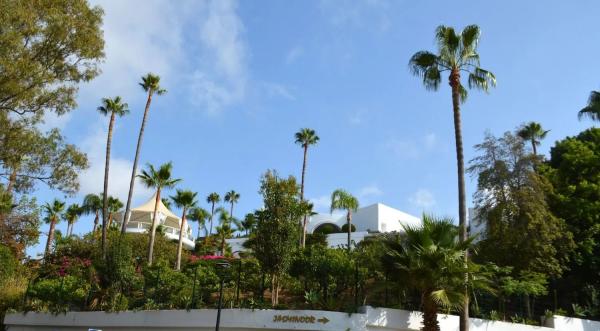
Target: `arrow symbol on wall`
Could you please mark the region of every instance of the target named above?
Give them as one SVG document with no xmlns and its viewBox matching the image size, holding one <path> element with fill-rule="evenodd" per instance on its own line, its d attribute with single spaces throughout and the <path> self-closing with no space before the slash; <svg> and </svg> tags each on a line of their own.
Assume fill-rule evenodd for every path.
<svg viewBox="0 0 600 331">
<path fill-rule="evenodd" d="M 317 320 L 317 321 L 323 324 L 325 324 L 329 322 L 329 319 L 325 318 L 327 317 L 323 317 Z"/>
</svg>

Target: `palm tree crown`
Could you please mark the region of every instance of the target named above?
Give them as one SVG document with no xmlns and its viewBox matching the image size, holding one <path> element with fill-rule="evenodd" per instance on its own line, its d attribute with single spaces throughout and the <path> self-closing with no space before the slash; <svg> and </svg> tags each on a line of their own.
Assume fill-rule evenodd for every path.
<svg viewBox="0 0 600 331">
<path fill-rule="evenodd" d="M 295 143 L 298 144 L 303 147 L 308 147 L 308 146 L 317 144 L 320 138 L 316 134 L 315 130 L 307 128 L 303 128 L 296 132 L 295 135 Z"/>
<path fill-rule="evenodd" d="M 535 155 L 537 155 L 537 146 L 540 146 L 541 140 L 545 138 L 547 134 L 550 130 L 543 130 L 542 125 L 536 122 L 531 122 L 524 125 L 519 129 L 517 133 L 519 137 L 526 141 L 531 142 L 533 153 Z"/>
<path fill-rule="evenodd" d="M 216 204 L 220 202 L 220 196 L 218 193 L 214 192 L 208 195 L 206 201 L 211 204 Z"/>
<path fill-rule="evenodd" d="M 63 218 L 68 224 L 67 235 L 70 236 L 72 232 L 73 225 L 81 215 L 83 212 L 83 208 L 77 204 L 71 204 L 66 210 L 63 216 Z"/>
<path fill-rule="evenodd" d="M 153 94 L 155 93 L 158 95 L 162 95 L 166 93 L 166 89 L 160 87 L 160 77 L 157 75 L 150 73 L 149 72 L 146 76 L 142 77 L 142 82 L 138 83 L 144 90 L 145 91 Z"/>
<path fill-rule="evenodd" d="M 194 207 L 197 203 L 196 196 L 197 198 L 197 193 L 189 190 L 182 190 L 178 189 L 177 191 L 176 189 L 176 195 L 170 197 L 177 207 L 182 208 L 189 208 Z"/>
<path fill-rule="evenodd" d="M 206 225 L 206 220 L 210 218 L 210 213 L 204 209 L 199 207 L 195 207 L 190 210 L 187 216 L 188 219 L 194 221 L 198 222 L 198 229 L 197 238 L 200 238 L 200 230 L 204 228 L 204 232 L 207 232 Z"/>
<path fill-rule="evenodd" d="M 588 101 L 588 105 L 582 109 L 578 113 L 578 117 L 581 121 L 582 118 L 586 117 L 594 121 L 600 121 L 600 91 L 591 91 Z"/>
<path fill-rule="evenodd" d="M 240 197 L 240 194 L 233 190 L 231 190 L 225 194 L 224 199 L 225 202 L 229 202 L 231 205 L 230 211 L 231 217 L 233 214 L 233 208 L 234 204 L 238 202 Z"/>
<path fill-rule="evenodd" d="M 102 105 L 97 108 L 100 113 L 104 115 L 110 115 L 114 114 L 121 117 L 129 113 L 128 104 L 123 102 L 121 96 L 117 96 L 114 98 L 102 98 Z"/>
<path fill-rule="evenodd" d="M 175 179 L 171 178 L 172 166 L 172 162 L 167 163 L 162 165 L 157 169 L 151 164 L 147 164 L 148 170 L 142 170 L 141 175 L 138 175 L 144 185 L 150 188 L 160 189 L 165 188 L 171 188 L 177 183 L 181 181 L 181 179 Z"/>
<path fill-rule="evenodd" d="M 90 214 L 94 214 L 95 216 L 94 220 L 94 224 L 92 232 L 95 232 L 99 221 L 99 213 L 103 207 L 103 203 L 101 195 L 90 193 L 85 196 L 82 204 L 83 214 L 89 215 Z"/>
<path fill-rule="evenodd" d="M 359 207 L 359 203 L 356 198 L 346 191 L 341 189 L 336 189 L 332 194 L 331 199 L 331 203 L 330 210 L 332 214 L 334 210 L 342 210 L 346 211 L 347 227 L 347 248 L 349 252 L 351 248 L 351 230 L 352 212 L 356 212 Z"/>
<path fill-rule="evenodd" d="M 48 223 L 53 222 L 51 221 L 57 222 L 59 221 L 61 217 L 65 207 L 66 203 L 57 199 L 53 199 L 52 203 L 48 203 L 44 204 L 42 208 L 46 215 L 45 220 Z"/>
<path fill-rule="evenodd" d="M 494 74 L 480 67 L 479 55 L 477 50 L 480 34 L 480 28 L 476 25 L 470 25 L 464 28 L 460 34 L 456 34 L 455 29 L 441 25 L 436 30 L 436 39 L 439 53 L 435 54 L 428 51 L 419 51 L 412 56 L 409 62 L 409 66 L 413 74 L 422 78 L 426 88 L 432 90 L 437 90 L 442 80 L 441 72 L 448 72 L 460 75 L 461 71 L 468 73 L 468 87 L 487 91 L 491 85 L 492 87 L 496 85 L 496 79 Z M 461 101 L 466 100 L 467 95 L 467 91 L 459 80 L 457 82 L 460 94 Z M 459 75 L 456 79 L 460 79 Z"/>
</svg>

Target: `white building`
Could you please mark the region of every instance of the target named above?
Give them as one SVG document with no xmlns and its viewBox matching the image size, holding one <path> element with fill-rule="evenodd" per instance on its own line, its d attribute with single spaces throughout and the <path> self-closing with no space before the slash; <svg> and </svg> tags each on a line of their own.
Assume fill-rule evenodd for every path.
<svg viewBox="0 0 600 331">
<path fill-rule="evenodd" d="M 126 228 L 126 233 L 147 233 L 152 224 L 152 220 L 156 198 L 156 193 L 146 202 L 140 206 L 131 209 L 131 216 Z M 164 228 L 164 233 L 165 237 L 171 240 L 179 240 L 179 236 L 181 225 L 181 218 L 171 212 L 159 199 L 157 212 L 158 224 Z M 183 247 L 189 250 L 194 248 L 195 244 L 191 228 L 187 221 L 183 228 L 184 234 L 182 239 Z M 122 220 L 124 210 L 115 214 L 115 219 Z"/>
<path fill-rule="evenodd" d="M 403 226 L 418 226 L 422 223 L 419 218 L 396 209 L 380 203 L 376 203 L 359 209 L 352 214 L 352 222 L 356 231 L 351 233 L 351 241 L 354 245 L 360 242 L 366 237 L 374 233 L 399 232 L 403 232 Z M 307 233 L 311 234 L 326 226 L 333 226 L 337 233 L 328 234 L 327 238 L 328 246 L 334 248 L 347 246 L 347 232 L 341 233 L 342 226 L 347 223 L 345 212 L 343 215 L 337 214 L 317 214 L 310 217 L 307 224 Z M 243 245 L 247 238 L 234 238 L 226 240 L 233 252 L 246 250 Z"/>
</svg>

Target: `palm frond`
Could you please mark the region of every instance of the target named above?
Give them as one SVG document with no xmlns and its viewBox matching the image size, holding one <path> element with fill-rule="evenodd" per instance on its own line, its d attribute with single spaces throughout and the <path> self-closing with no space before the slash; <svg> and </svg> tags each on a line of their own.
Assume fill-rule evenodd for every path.
<svg viewBox="0 0 600 331">
<path fill-rule="evenodd" d="M 588 99 L 588 105 L 582 109 L 578 113 L 578 119 L 580 120 L 584 118 L 588 118 L 594 121 L 600 121 L 600 91 L 592 91 Z"/>
<path fill-rule="evenodd" d="M 496 79 L 494 74 L 486 70 L 476 67 L 471 73 L 470 71 L 468 82 L 470 88 L 476 88 L 487 92 L 490 87 L 496 87 Z"/>
</svg>

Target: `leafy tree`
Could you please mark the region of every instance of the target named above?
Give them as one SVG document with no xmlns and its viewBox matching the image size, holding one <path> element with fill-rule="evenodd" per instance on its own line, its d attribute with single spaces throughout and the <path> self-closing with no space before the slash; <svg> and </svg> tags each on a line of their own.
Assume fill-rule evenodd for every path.
<svg viewBox="0 0 600 331">
<path fill-rule="evenodd" d="M 295 143 L 299 145 L 303 148 L 303 160 L 301 180 L 300 191 L 300 199 L 304 201 L 304 190 L 305 176 L 307 160 L 308 147 L 312 145 L 316 145 L 318 143 L 319 139 L 314 129 L 303 128 L 295 133 Z M 305 248 L 306 232 L 307 217 L 305 214 L 303 221 L 302 229 L 303 227 L 301 246 Z"/>
<path fill-rule="evenodd" d="M 89 215 L 90 214 L 95 214 L 92 233 L 95 233 L 99 222 L 99 218 L 100 212 L 102 208 L 102 200 L 101 195 L 90 193 L 85 196 L 83 202 L 82 208 L 83 210 L 83 214 Z"/>
<path fill-rule="evenodd" d="M 18 193 L 27 193 L 34 189 L 36 182 L 44 183 L 51 189 L 56 189 L 68 194 L 73 194 L 79 189 L 78 174 L 89 166 L 86 155 L 77 149 L 75 145 L 67 144 L 57 128 L 43 134 L 35 127 L 29 125 L 24 121 L 11 121 L 7 115 L 0 113 L 0 176 L 7 179 L 6 189 L 9 194 Z"/>
<path fill-rule="evenodd" d="M 153 165 L 149 164 L 147 165 L 148 169 L 142 171 L 142 173 L 138 176 L 147 187 L 157 189 L 155 194 L 156 198 L 152 219 L 152 224 L 150 232 L 150 240 L 148 246 L 148 265 L 152 265 L 154 244 L 156 233 L 156 228 L 158 224 L 157 219 L 157 211 L 162 189 L 167 188 L 171 188 L 175 186 L 175 184 L 181 181 L 180 179 L 173 179 L 171 174 L 172 168 L 172 162 L 161 165 L 157 170 Z"/>
<path fill-rule="evenodd" d="M 229 213 L 232 217 L 233 216 L 233 212 L 234 204 L 238 202 L 240 197 L 240 194 L 233 190 L 232 190 L 228 192 L 227 192 L 224 197 L 224 201 L 230 203 L 230 209 Z"/>
<path fill-rule="evenodd" d="M 468 87 L 487 91 L 490 86 L 495 86 L 496 82 L 494 74 L 480 67 L 480 58 L 477 50 L 480 34 L 480 28 L 476 25 L 470 25 L 464 28 L 458 35 L 453 28 L 440 25 L 436 30 L 436 38 L 438 49 L 437 54 L 427 51 L 419 51 L 412 56 L 408 64 L 415 75 L 422 78 L 425 88 L 429 90 L 437 90 L 442 82 L 442 72 L 449 72 L 448 80 L 451 88 L 452 94 L 458 178 L 460 240 L 465 240 L 467 236 L 467 217 L 463 145 L 460 103 L 465 101 L 468 93 L 461 81 L 461 72 L 468 73 Z M 460 331 L 468 331 L 468 303 L 469 297 L 465 295 L 465 301 L 460 319 Z M 469 255 L 465 254 L 465 261 Z"/>
<path fill-rule="evenodd" d="M 103 206 L 102 213 L 103 217 L 102 226 L 102 239 L 101 246 L 105 255 L 106 253 L 106 239 L 109 220 L 108 201 L 108 188 L 110 164 L 111 144 L 112 144 L 113 130 L 116 116 L 121 117 L 129 113 L 128 104 L 123 102 L 120 96 L 116 96 L 114 99 L 106 98 L 102 98 L 102 105 L 97 108 L 98 111 L 105 116 L 110 115 L 108 130 L 106 149 L 103 196 Z"/>
<path fill-rule="evenodd" d="M 179 237 L 178 241 L 177 256 L 176 268 L 175 269 L 179 271 L 181 268 L 181 253 L 182 249 L 183 237 L 186 221 L 187 212 L 190 208 L 194 208 L 197 204 L 197 200 L 196 199 L 197 193 L 189 190 L 180 190 L 178 189 L 175 196 L 171 196 L 172 201 L 174 202 L 177 207 L 182 208 L 182 215 L 180 225 Z"/>
<path fill-rule="evenodd" d="M 109 196 L 108 199 L 108 228 L 110 229 L 111 226 L 113 221 L 113 217 L 115 213 L 122 209 L 124 205 L 119 199 L 115 197 Z"/>
<path fill-rule="evenodd" d="M 131 204 L 138 162 L 146 123 L 153 95 L 156 94 L 160 96 L 168 92 L 160 86 L 160 77 L 149 72 L 146 76 L 142 77 L 142 82 L 139 84 L 146 93 L 147 91 L 147 99 L 144 113 L 139 133 L 133 165 L 132 172 L 127 200 L 122 224 L 121 233 L 124 234 L 126 230 L 126 226 L 129 220 L 131 208 Z"/>
<path fill-rule="evenodd" d="M 103 56 L 104 41 L 101 28 L 103 11 L 99 6 L 91 7 L 86 0 L 65 1 L 55 0 L 33 2 L 9 0 L 0 3 L 0 31 L 0 50 L 0 90 L 0 108 L 5 114 L 9 112 L 32 115 L 36 120 L 41 118 L 45 111 L 53 111 L 60 115 L 74 108 L 77 89 L 77 83 L 92 80 L 99 72 L 98 65 Z"/>
<path fill-rule="evenodd" d="M 600 91 L 591 91 L 588 101 L 588 105 L 582 109 L 578 113 L 578 117 L 580 120 L 586 117 L 594 121 L 600 121 Z"/>
<path fill-rule="evenodd" d="M 472 160 L 469 172 L 478 178 L 477 191 L 474 195 L 478 222 L 484 222 L 487 227 L 480 243 L 480 255 L 483 260 L 492 262 L 502 267 L 512 266 L 516 275 L 522 272 L 535 272 L 551 276 L 558 276 L 563 272 L 569 253 L 573 246 L 572 237 L 565 224 L 564 220 L 555 216 L 548 206 L 548 193 L 552 188 L 549 182 L 535 171 L 536 160 L 535 156 L 526 152 L 523 140 L 508 131 L 499 139 L 487 133 L 483 143 L 474 146 L 481 154 Z"/>
<path fill-rule="evenodd" d="M 471 262 L 464 264 L 464 256 L 467 249 L 471 248 L 474 238 L 469 238 L 460 242 L 456 240 L 459 232 L 451 219 L 439 219 L 424 214 L 423 219 L 423 225 L 418 227 L 404 226 L 405 235 L 399 236 L 395 234 L 387 235 L 385 241 L 387 254 L 383 258 L 382 262 L 387 268 L 391 269 L 389 274 L 393 276 L 396 281 L 403 282 L 409 288 L 421 292 L 423 316 L 423 331 L 440 331 L 437 319 L 438 307 L 461 309 L 464 302 L 465 272 L 469 270 L 469 287 L 486 289 L 488 285 L 488 280 L 478 272 L 478 266 Z"/>
<path fill-rule="evenodd" d="M 67 236 L 71 236 L 72 234 L 74 224 L 81 215 L 83 211 L 81 207 L 77 204 L 71 204 L 66 210 L 64 214 L 62 215 L 64 219 L 68 223 Z"/>
<path fill-rule="evenodd" d="M 542 139 L 544 139 L 549 131 L 550 130 L 543 130 L 541 124 L 534 122 L 530 122 L 525 124 L 517 131 L 517 135 L 526 141 L 531 143 L 532 149 L 534 156 L 537 156 L 537 148 L 540 144 Z"/>
<path fill-rule="evenodd" d="M 356 212 L 359 206 L 359 202 L 356 198 L 346 191 L 341 189 L 337 189 L 332 193 L 331 200 L 331 204 L 330 209 L 332 214 L 334 210 L 344 210 L 346 213 L 347 229 L 346 227 L 347 235 L 347 247 L 348 253 L 351 249 L 351 238 L 352 212 Z"/>
<path fill-rule="evenodd" d="M 557 142 L 550 152 L 550 159 L 547 163 L 547 167 L 541 169 L 545 176 L 552 183 L 553 189 L 551 193 L 550 206 L 555 215 L 565 220 L 569 231 L 573 233 L 576 246 L 568 266 L 569 270 L 561 282 L 562 291 L 566 302 L 572 303 L 578 301 L 578 296 L 583 297 L 588 291 L 581 291 L 587 283 L 600 289 L 599 277 L 600 271 L 600 128 L 590 128 L 573 137 L 569 137 Z"/>
<path fill-rule="evenodd" d="M 208 235 L 206 225 L 206 220 L 210 218 L 210 213 L 204 209 L 199 207 L 195 207 L 190 210 L 190 211 L 187 216 L 187 219 L 198 222 L 198 228 L 197 239 L 199 239 L 201 235 L 201 229 L 203 229 L 207 237 Z"/>
<path fill-rule="evenodd" d="M 253 213 L 247 213 L 243 221 L 241 223 L 244 230 L 246 231 L 246 235 L 250 235 L 251 232 L 255 229 L 257 221 L 256 219 L 256 215 Z"/>
<path fill-rule="evenodd" d="M 263 198 L 263 208 L 256 211 L 257 225 L 248 242 L 248 246 L 252 249 L 261 266 L 262 271 L 271 276 L 271 285 L 272 293 L 271 302 L 274 307 L 279 303 L 279 292 L 281 288 L 281 279 L 290 266 L 299 239 L 298 222 L 302 213 L 299 196 L 299 189 L 295 177 L 281 178 L 273 171 L 268 171 L 262 178 L 260 192 Z"/>
<path fill-rule="evenodd" d="M 44 253 L 45 259 L 51 252 L 51 246 L 54 240 L 55 230 L 55 226 L 60 220 L 65 207 L 65 202 L 60 201 L 56 199 L 51 203 L 47 203 L 42 207 L 46 215 L 45 217 L 45 221 L 50 224 L 47 241 Z"/>
<path fill-rule="evenodd" d="M 206 200 L 210 205 L 211 203 L 211 207 L 210 222 L 209 220 L 210 226 L 209 231 L 207 237 L 211 235 L 212 234 L 213 220 L 215 212 L 215 205 L 220 202 L 220 197 L 218 193 L 214 192 L 209 194 Z"/>
</svg>

